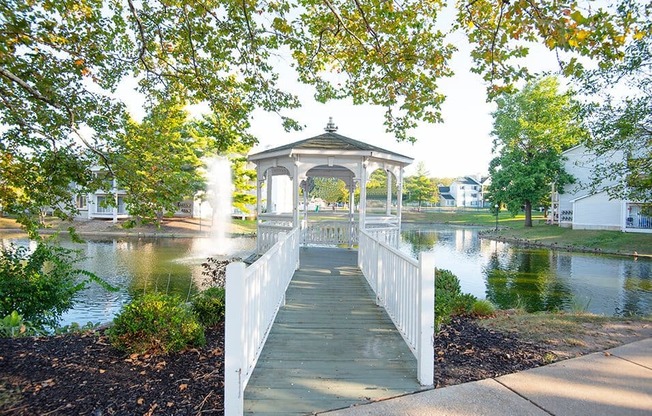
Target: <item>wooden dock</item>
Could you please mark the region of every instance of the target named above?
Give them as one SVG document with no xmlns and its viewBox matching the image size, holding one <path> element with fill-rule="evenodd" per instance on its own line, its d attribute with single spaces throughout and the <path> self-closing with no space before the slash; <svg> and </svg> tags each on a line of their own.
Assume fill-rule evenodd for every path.
<svg viewBox="0 0 652 416">
<path fill-rule="evenodd" d="M 301 248 L 301 267 L 294 275 L 286 294 L 286 305 L 280 309 L 244 395 L 245 413 L 251 415 L 310 414 L 400 395 L 421 390 L 416 374 L 417 362 L 384 310 L 375 304 L 374 295 L 356 264 L 357 251 L 332 248 Z"/>
</svg>

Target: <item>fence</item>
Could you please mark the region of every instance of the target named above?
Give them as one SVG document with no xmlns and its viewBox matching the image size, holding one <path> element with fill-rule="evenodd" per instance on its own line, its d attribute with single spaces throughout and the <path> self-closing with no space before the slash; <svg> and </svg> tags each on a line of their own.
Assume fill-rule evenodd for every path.
<svg viewBox="0 0 652 416">
<path fill-rule="evenodd" d="M 225 415 L 242 415 L 244 403 L 243 394 L 279 309 L 285 303 L 285 292 L 299 263 L 299 230 L 297 227 L 288 234 L 284 233 L 279 234 L 277 243 L 253 264 L 246 268 L 244 263 L 232 263 L 227 266 L 226 283 L 225 366 L 225 383 L 224 387 Z"/>
<path fill-rule="evenodd" d="M 257 254 L 261 255 L 270 249 L 278 240 L 279 234 L 283 232 L 290 232 L 293 228 L 292 223 L 293 219 L 292 215 L 262 214 L 258 217 L 257 236 Z"/>
<path fill-rule="evenodd" d="M 369 284 L 375 292 L 378 304 L 384 307 L 394 324 L 417 359 L 418 365 L 418 379 L 421 385 L 432 385 L 434 381 L 434 299 L 435 295 L 434 282 L 434 253 L 420 253 L 418 262 L 385 243 L 377 239 L 366 230 L 359 230 L 358 264 Z"/>
<path fill-rule="evenodd" d="M 305 222 L 308 224 L 303 226 L 303 244 L 330 245 L 347 245 L 350 247 L 357 242 L 358 236 L 357 237 L 358 223 L 353 221 L 315 221 L 311 222 Z"/>
</svg>

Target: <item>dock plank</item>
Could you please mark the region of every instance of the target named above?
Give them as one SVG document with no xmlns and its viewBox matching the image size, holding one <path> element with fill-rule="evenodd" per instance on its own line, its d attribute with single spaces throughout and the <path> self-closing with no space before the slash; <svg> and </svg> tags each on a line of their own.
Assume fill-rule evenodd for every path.
<svg viewBox="0 0 652 416">
<path fill-rule="evenodd" d="M 393 397 L 420 390 L 416 372 L 416 360 L 384 310 L 375 304 L 374 295 L 356 264 L 357 253 L 351 250 L 322 248 L 301 248 L 301 267 L 295 274 L 286 294 L 286 304 L 279 312 L 245 392 L 245 413 L 251 415 L 307 414 L 350 406 L 384 398 Z"/>
</svg>

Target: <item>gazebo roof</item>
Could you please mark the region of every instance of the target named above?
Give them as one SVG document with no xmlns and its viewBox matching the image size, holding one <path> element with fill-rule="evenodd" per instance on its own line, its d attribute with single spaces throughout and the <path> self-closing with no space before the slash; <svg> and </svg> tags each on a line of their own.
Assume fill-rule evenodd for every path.
<svg viewBox="0 0 652 416">
<path fill-rule="evenodd" d="M 345 155 L 366 156 L 384 160 L 390 160 L 398 163 L 407 165 L 412 163 L 413 159 L 409 157 L 356 140 L 329 131 L 320 135 L 285 145 L 263 151 L 249 156 L 249 160 L 254 161 L 270 158 L 286 156 L 289 157 L 294 155 L 307 154 L 313 155 L 317 154 L 328 155 Z"/>
</svg>

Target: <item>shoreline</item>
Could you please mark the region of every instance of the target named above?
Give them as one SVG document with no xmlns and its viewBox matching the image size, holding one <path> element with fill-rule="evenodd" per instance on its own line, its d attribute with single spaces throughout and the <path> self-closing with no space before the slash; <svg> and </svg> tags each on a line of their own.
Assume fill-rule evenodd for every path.
<svg viewBox="0 0 652 416">
<path fill-rule="evenodd" d="M 567 245 L 559 244 L 555 242 L 551 243 L 546 243 L 536 240 L 532 240 L 516 237 L 502 236 L 492 235 L 493 230 L 487 230 L 489 231 L 479 233 L 479 238 L 484 239 L 517 245 L 521 247 L 536 248 L 545 248 L 559 251 L 585 253 L 590 254 L 599 254 L 635 258 L 641 258 L 652 259 L 652 254 L 626 252 L 610 250 L 606 250 L 601 248 L 594 248 L 578 246 L 569 244 Z"/>
<path fill-rule="evenodd" d="M 112 238 L 210 238 L 210 231 L 191 229 L 200 225 L 178 221 L 171 221 L 163 224 L 161 229 L 137 229 L 116 229 L 119 225 L 108 223 L 102 220 L 88 220 L 77 223 L 78 227 L 77 234 L 84 238 L 103 237 Z M 534 239 L 530 239 L 514 236 L 496 235 L 493 228 L 486 225 L 470 223 L 458 223 L 408 220 L 401 223 L 407 226 L 412 227 L 421 225 L 440 226 L 455 228 L 473 227 L 481 229 L 478 234 L 480 239 L 484 239 L 512 244 L 523 247 L 538 248 L 544 248 L 561 251 L 594 254 L 600 254 L 633 258 L 639 258 L 652 259 L 652 253 L 627 252 L 605 249 L 597 247 L 593 248 L 571 244 L 561 244 L 557 242 L 548 243 Z M 25 231 L 19 228 L 0 228 L 0 236 L 7 235 L 13 237 L 17 235 L 26 236 Z M 65 229 L 45 228 L 38 231 L 45 235 L 52 235 L 56 234 L 69 235 L 69 231 Z M 245 237 L 256 238 L 256 232 L 229 232 L 228 237 Z M 509 230 L 509 228 L 502 228 L 502 230 Z"/>
</svg>

